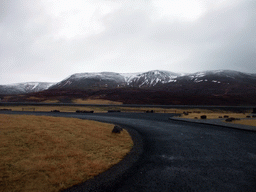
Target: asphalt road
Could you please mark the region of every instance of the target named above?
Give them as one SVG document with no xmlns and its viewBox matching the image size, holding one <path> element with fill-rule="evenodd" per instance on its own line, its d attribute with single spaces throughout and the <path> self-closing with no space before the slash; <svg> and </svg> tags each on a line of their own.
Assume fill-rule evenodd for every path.
<svg viewBox="0 0 256 192">
<path fill-rule="evenodd" d="M 137 130 L 141 136 L 143 141 L 144 152 L 139 160 L 129 171 L 126 176 L 120 179 L 118 185 L 112 187 L 109 191 L 116 191 L 120 192 L 127 191 L 211 191 L 256 191 L 256 132 L 237 130 L 207 125 L 203 125 L 181 122 L 173 122 L 168 120 L 169 114 L 138 114 L 116 113 L 94 114 L 51 113 L 46 113 L 46 115 L 50 115 L 90 119 L 119 124 Z"/>
</svg>

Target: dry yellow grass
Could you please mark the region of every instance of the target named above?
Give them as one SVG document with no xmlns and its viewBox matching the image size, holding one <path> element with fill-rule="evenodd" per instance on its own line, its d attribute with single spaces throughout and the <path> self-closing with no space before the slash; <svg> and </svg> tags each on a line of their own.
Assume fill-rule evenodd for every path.
<svg viewBox="0 0 256 192">
<path fill-rule="evenodd" d="M 85 107 L 67 106 L 6 106 L 4 107 L 0 107 L 0 109 L 11 109 L 13 111 L 32 111 L 32 109 L 35 109 L 35 111 L 43 111 L 48 112 L 54 110 L 58 110 L 62 112 L 75 112 L 77 110 L 85 110 L 89 111 L 94 110 L 96 112 L 101 112 L 106 111 L 106 109 L 98 107 Z"/>
<path fill-rule="evenodd" d="M 185 110 L 181 109 L 173 109 L 155 108 L 151 108 L 141 107 L 137 108 L 127 107 L 123 107 L 119 106 L 115 107 L 107 107 L 109 106 L 103 107 L 92 106 L 88 107 L 67 106 L 6 106 L 4 107 L 0 107 L 0 109 L 8 108 L 14 111 L 32 111 L 32 109 L 35 109 L 35 111 L 44 111 L 48 112 L 52 110 L 58 110 L 62 112 L 74 112 L 77 110 L 81 110 L 99 112 L 106 112 L 109 110 L 120 110 L 123 112 L 139 112 L 143 113 L 146 111 L 150 110 L 154 110 L 156 114 L 157 113 L 181 113 Z"/>
<path fill-rule="evenodd" d="M 42 99 L 37 97 L 31 96 L 26 99 L 29 100 L 40 101 Z"/>
<path fill-rule="evenodd" d="M 254 126 L 256 127 L 256 119 L 244 119 L 237 121 L 233 121 L 232 123 L 245 125 Z"/>
<path fill-rule="evenodd" d="M 119 105 L 123 104 L 122 102 L 110 101 L 111 100 L 97 99 L 85 99 L 87 100 L 80 99 L 71 100 L 74 102 L 72 103 L 85 104 L 110 104 Z"/>
<path fill-rule="evenodd" d="M 84 181 L 106 170 L 121 160 L 130 150 L 133 144 L 129 135 L 125 130 L 120 134 L 111 134 L 113 125 L 92 121 L 69 118 L 29 116 L 21 115 L 5 115 L 1 114 L 0 117 L 0 173 L 0 191 L 58 191 Z"/>
<path fill-rule="evenodd" d="M 58 103 L 60 101 L 58 100 L 46 100 L 41 103 Z"/>
<path fill-rule="evenodd" d="M 182 115 L 181 118 L 195 119 L 196 118 L 200 119 L 201 114 L 202 115 L 206 115 L 207 117 L 207 119 L 219 119 L 220 116 L 224 117 L 224 115 L 226 115 L 230 117 L 237 118 L 241 119 L 242 120 L 233 121 L 228 123 L 232 123 L 244 125 L 256 126 L 256 119 L 244 119 L 251 113 L 236 113 L 221 111 L 217 112 L 205 111 L 200 110 L 200 113 L 192 113 L 194 112 L 187 114 L 189 115 Z M 226 122 L 225 120 L 224 122 Z"/>
<path fill-rule="evenodd" d="M 240 113 L 224 112 L 202 112 L 200 113 L 189 113 L 188 115 L 184 115 L 184 114 L 180 117 L 185 118 L 194 119 L 195 117 L 199 119 L 200 119 L 200 116 L 205 115 L 207 116 L 207 119 L 217 119 L 221 116 L 224 117 L 224 115 L 228 115 L 229 117 L 240 118 L 246 118 L 246 116 L 250 113 L 244 113 L 246 114 Z"/>
</svg>

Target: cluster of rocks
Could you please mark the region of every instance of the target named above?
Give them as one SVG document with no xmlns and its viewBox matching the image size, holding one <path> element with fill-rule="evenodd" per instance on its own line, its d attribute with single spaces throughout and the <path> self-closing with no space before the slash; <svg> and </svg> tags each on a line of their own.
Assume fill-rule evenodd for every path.
<svg viewBox="0 0 256 192">
<path fill-rule="evenodd" d="M 0 109 L 0 111 L 12 111 L 12 109 L 7 109 L 3 108 L 5 109 Z"/>
<path fill-rule="evenodd" d="M 256 118 L 256 115 L 249 115 L 247 116 L 245 117 L 247 118 Z"/>
<path fill-rule="evenodd" d="M 229 118 L 228 118 L 224 121 L 229 122 L 231 122 L 236 120 L 240 120 L 240 118 L 237 118 L 231 117 Z"/>
<path fill-rule="evenodd" d="M 229 118 L 229 116 L 227 115 L 223 115 L 225 116 L 219 116 L 219 118 Z"/>
<path fill-rule="evenodd" d="M 76 110 L 76 113 L 94 113 L 94 111 L 90 111 L 82 110 Z"/>
<path fill-rule="evenodd" d="M 185 115 L 190 115 L 188 114 L 193 112 L 185 111 L 182 113 Z"/>
<path fill-rule="evenodd" d="M 108 110 L 108 113 L 115 112 L 122 112 L 119 110 Z"/>
<path fill-rule="evenodd" d="M 51 110 L 51 112 L 60 112 L 60 110 Z"/>
</svg>

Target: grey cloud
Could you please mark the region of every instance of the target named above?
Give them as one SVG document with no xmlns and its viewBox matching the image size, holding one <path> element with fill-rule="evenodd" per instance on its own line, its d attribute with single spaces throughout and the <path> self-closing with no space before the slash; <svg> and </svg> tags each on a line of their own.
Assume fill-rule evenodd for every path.
<svg viewBox="0 0 256 192">
<path fill-rule="evenodd" d="M 193 41 L 194 52 L 191 58 L 187 60 L 182 64 L 188 68 L 190 67 L 193 71 L 198 71 L 198 67 L 194 68 L 196 66 L 200 66 L 200 68 L 204 70 L 208 69 L 229 69 L 240 70 L 246 72 L 255 72 L 255 55 L 256 51 L 255 46 L 255 26 L 253 18 L 255 18 L 255 3 L 251 2 L 244 3 L 246 4 L 241 4 L 229 10 L 220 10 L 207 15 L 189 32 L 197 33 L 196 37 Z"/>
<path fill-rule="evenodd" d="M 61 80 L 67 76 L 77 72 L 98 71 L 133 72 L 161 69 L 177 72 L 194 72 L 202 70 L 223 69 L 232 69 L 256 73 L 255 63 L 256 55 L 256 28 L 255 24 L 256 16 L 256 2 L 248 0 L 241 0 L 239 4 L 231 4 L 226 7 L 210 10 L 197 20 L 192 22 L 170 20 L 166 18 L 152 19 L 155 13 L 149 2 L 145 1 L 135 8 L 133 3 L 127 1 L 119 8 L 105 16 L 100 21 L 105 30 L 88 36 L 77 36 L 69 38 L 58 37 L 58 18 L 54 18 L 48 15 L 46 11 L 47 7 L 42 6 L 39 1 L 21 1 L 0 1 L 0 6 L 4 8 L 0 16 L 1 21 L 0 26 L 0 65 L 5 68 L 0 73 L 0 81 L 5 82 L 14 82 L 15 76 L 17 82 L 29 80 L 33 77 L 41 80 L 45 77 L 45 81 Z"/>
</svg>

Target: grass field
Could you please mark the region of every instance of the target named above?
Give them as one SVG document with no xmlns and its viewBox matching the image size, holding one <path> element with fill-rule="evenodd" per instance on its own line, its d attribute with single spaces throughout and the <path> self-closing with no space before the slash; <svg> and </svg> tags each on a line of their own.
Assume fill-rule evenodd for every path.
<svg viewBox="0 0 256 192">
<path fill-rule="evenodd" d="M 181 118 L 183 118 L 196 119 L 194 118 L 200 119 L 201 114 L 202 115 L 206 115 L 207 117 L 207 119 L 219 119 L 219 117 L 223 117 L 222 118 L 226 115 L 230 117 L 241 119 L 242 120 L 238 120 L 230 122 L 228 123 L 232 123 L 244 125 L 256 126 L 256 118 L 249 118 L 245 117 L 251 114 L 249 113 L 236 113 L 221 111 L 218 112 L 204 111 L 201 110 L 200 113 L 196 112 L 197 113 L 193 112 L 187 114 L 189 115 L 182 115 Z"/>
<path fill-rule="evenodd" d="M 110 104 L 119 105 L 123 104 L 122 102 L 110 101 L 111 100 L 96 99 L 85 99 L 87 100 L 81 99 L 76 99 L 71 101 L 74 103 L 81 104 Z"/>
<path fill-rule="evenodd" d="M 207 119 L 218 119 L 220 116 L 223 117 L 226 115 L 230 117 L 239 118 L 246 118 L 247 115 L 249 115 L 249 113 L 237 113 L 227 112 L 223 112 L 219 111 L 221 112 L 208 112 L 192 113 L 187 114 L 189 115 L 184 115 L 183 113 L 182 118 L 187 118 L 192 119 L 196 118 L 200 119 L 200 116 L 205 115 L 207 116 Z"/>
<path fill-rule="evenodd" d="M 237 121 L 233 121 L 232 123 L 245 125 L 254 126 L 256 127 L 256 119 L 255 118 L 253 119 L 244 119 Z"/>
<path fill-rule="evenodd" d="M 106 112 L 109 110 L 119 110 L 123 112 L 133 112 L 146 113 L 144 112 L 149 111 L 153 110 L 156 113 L 183 113 L 183 111 L 190 111 L 192 112 L 196 110 L 190 109 L 178 109 L 172 108 L 168 109 L 164 108 L 144 107 L 125 107 L 117 106 L 113 107 L 105 106 L 107 107 L 89 106 L 40 106 L 31 106 L 25 105 L 27 106 L 4 106 L 0 107 L 0 111 L 2 109 L 10 109 L 14 111 L 43 111 L 48 112 L 52 110 L 58 110 L 62 112 L 74 112 L 77 110 L 81 110 L 99 112 Z M 201 109 L 199 110 L 202 112 L 212 112 L 211 110 Z M 82 103 L 85 104 L 101 104 L 99 103 Z M 104 101 L 108 103 L 100 103 L 103 104 L 111 104 L 106 101 Z M 115 104 L 117 103 L 112 103 Z"/>
<path fill-rule="evenodd" d="M 122 160 L 125 155 L 129 152 L 133 145 L 131 138 L 125 130 L 120 134 L 112 134 L 113 125 L 93 121 L 76 119 L 72 118 L 46 117 L 19 115 L 6 115 L 0 114 L 0 191 L 58 191 L 89 179 L 108 169 L 115 164 Z"/>
<path fill-rule="evenodd" d="M 157 113 L 181 113 L 185 110 L 179 109 L 172 109 L 154 108 L 138 107 L 138 108 L 115 106 L 117 107 L 107 107 L 109 106 L 104 107 L 90 106 L 86 107 L 82 106 L 29 106 L 25 105 L 27 106 L 4 106 L 0 107 L 0 111 L 2 109 L 10 109 L 13 111 L 43 111 L 48 112 L 52 110 L 58 110 L 62 112 L 74 112 L 77 110 L 81 110 L 99 112 L 106 112 L 109 110 L 119 110 L 123 112 L 138 112 L 143 113 L 147 111 L 151 111 L 152 110 Z"/>
</svg>

